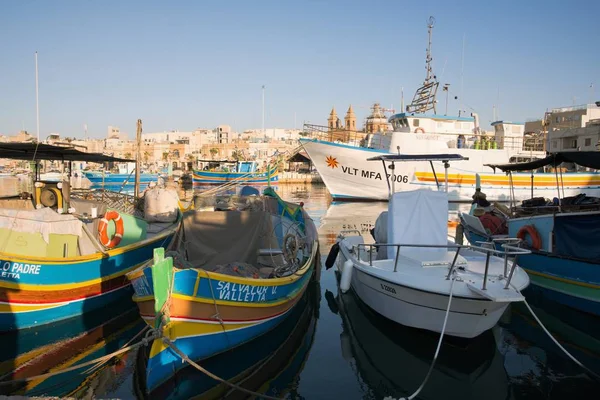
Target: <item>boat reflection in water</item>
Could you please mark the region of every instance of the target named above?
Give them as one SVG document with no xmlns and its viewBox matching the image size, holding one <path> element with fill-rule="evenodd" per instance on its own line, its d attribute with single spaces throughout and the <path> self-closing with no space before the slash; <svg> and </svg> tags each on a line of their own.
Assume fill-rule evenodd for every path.
<svg viewBox="0 0 600 400">
<path fill-rule="evenodd" d="M 357 375 L 357 380 L 367 383 L 372 398 L 382 398 L 388 396 L 399 398 L 410 395 L 420 386 L 428 371 L 440 336 L 435 333 L 403 326 L 392 322 L 374 313 L 356 297 L 353 291 L 343 294 L 339 291 L 337 296 L 327 290 L 325 296 L 331 311 L 341 316 L 343 324 L 343 331 L 340 336 L 343 357 L 350 362 Z M 476 338 L 468 340 L 457 338 L 445 338 L 435 366 L 428 381 L 418 397 L 420 399 L 508 399 L 508 377 L 504 367 L 504 359 L 497 349 L 493 331 L 487 331 Z"/>
<path fill-rule="evenodd" d="M 584 370 L 565 355 L 547 335 L 538 324 L 524 304 L 515 304 L 500 322 L 502 335 L 498 339 L 500 351 L 506 354 L 507 360 L 506 367 L 511 379 L 510 383 L 517 398 L 537 399 L 548 398 L 598 398 L 598 382 L 589 377 Z M 526 298 L 533 310 L 552 335 L 578 360 L 585 366 L 600 375 L 600 319 L 591 314 L 587 314 L 547 299 L 542 291 L 533 286 L 525 291 Z"/>
<path fill-rule="evenodd" d="M 304 295 L 286 318 L 270 332 L 236 348 L 202 361 L 200 365 L 214 374 L 244 388 L 270 396 L 283 397 L 291 390 L 295 390 L 298 378 L 312 345 L 317 323 L 320 287 L 317 281 L 311 281 Z M 248 395 L 216 381 L 191 366 L 187 366 L 150 393 L 145 392 L 146 368 L 149 348 L 140 348 L 137 357 L 134 378 L 135 391 L 138 398 L 183 399 L 195 398 L 210 399 L 228 399 L 247 398 Z M 291 397 L 296 398 L 299 394 L 291 392 Z"/>
<path fill-rule="evenodd" d="M 34 328 L 1 333 L 2 350 L 0 354 L 0 395 L 13 395 L 55 397 L 77 397 L 100 396 L 123 370 L 128 354 L 126 353 L 102 363 L 92 365 L 68 372 L 25 382 L 18 380 L 53 372 L 78 365 L 112 353 L 127 345 L 145 326 L 136 309 L 128 302 L 118 302 L 104 308 L 87 313 L 81 316 Z M 7 381 L 18 381 L 7 385 Z"/>
</svg>

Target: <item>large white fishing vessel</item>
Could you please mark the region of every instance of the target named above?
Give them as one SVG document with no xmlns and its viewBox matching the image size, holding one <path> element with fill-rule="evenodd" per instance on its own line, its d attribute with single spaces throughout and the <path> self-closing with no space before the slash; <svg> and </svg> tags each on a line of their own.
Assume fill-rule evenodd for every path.
<svg viewBox="0 0 600 400">
<path fill-rule="evenodd" d="M 351 126 L 342 127 L 331 118 L 328 126 L 305 125 L 304 136 L 300 141 L 326 185 L 333 198 L 339 200 L 387 200 L 389 196 L 388 179 L 366 159 L 377 155 L 390 154 L 417 154 L 454 153 L 461 155 L 469 159 L 458 166 L 447 169 L 448 195 L 450 201 L 470 201 L 478 183 L 489 200 L 521 200 L 537 196 L 552 198 L 556 196 L 556 182 L 560 179 L 562 188 L 561 197 L 576 195 L 583 192 L 591 196 L 600 196 L 600 175 L 596 173 L 570 172 L 557 171 L 514 173 L 510 176 L 495 172 L 485 164 L 529 161 L 545 157 L 543 138 L 537 143 L 530 143 L 524 135 L 524 125 L 501 120 L 494 123 L 494 136 L 485 134 L 480 130 L 478 114 L 473 113 L 469 116 L 451 116 L 438 114 L 436 96 L 439 84 L 432 71 L 431 42 L 433 18 L 428 23 L 429 42 L 426 61 L 427 75 L 423 84 L 416 92 L 413 99 L 404 112 L 393 115 L 389 118 L 390 130 L 379 124 L 378 131 L 366 128 L 364 132 L 357 131 Z M 443 176 L 445 170 L 443 162 L 430 163 L 416 161 L 397 166 L 395 170 L 387 173 L 394 178 L 395 192 L 429 187 L 434 189 L 439 185 L 438 176 Z M 384 113 L 376 103 L 371 117 L 378 118 Z M 511 194 L 511 179 L 514 188 Z M 431 171 L 432 166 L 437 174 Z"/>
</svg>

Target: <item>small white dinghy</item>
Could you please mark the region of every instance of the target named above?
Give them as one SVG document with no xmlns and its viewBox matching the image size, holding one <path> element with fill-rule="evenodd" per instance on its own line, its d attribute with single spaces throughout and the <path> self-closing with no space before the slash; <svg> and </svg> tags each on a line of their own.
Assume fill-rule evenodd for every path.
<svg viewBox="0 0 600 400">
<path fill-rule="evenodd" d="M 340 285 L 343 292 L 351 287 L 362 301 L 378 313 L 400 324 L 441 333 L 446 318 L 445 334 L 472 339 L 494 326 L 510 303 L 525 300 L 520 291 L 529 285 L 529 277 L 516 263 L 516 257 L 530 251 L 505 244 L 502 251 L 490 248 L 457 245 L 448 241 L 448 194 L 444 191 L 421 190 L 393 193 L 392 185 L 388 210 L 378 218 L 374 232 L 376 243 L 366 244 L 360 232 L 342 231 L 338 237 L 339 252 L 337 258 L 337 267 L 342 275 Z M 449 160 L 461 160 L 461 155 L 428 155 L 423 161 L 442 161 L 447 169 Z M 410 160 L 420 156 L 390 155 L 375 158 L 384 162 L 389 161 L 392 172 L 394 161 Z"/>
</svg>

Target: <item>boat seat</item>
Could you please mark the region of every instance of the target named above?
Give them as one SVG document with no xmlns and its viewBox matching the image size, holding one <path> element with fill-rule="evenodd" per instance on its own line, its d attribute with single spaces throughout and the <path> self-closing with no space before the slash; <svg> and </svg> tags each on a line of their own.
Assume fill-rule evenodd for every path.
<svg viewBox="0 0 600 400">
<path fill-rule="evenodd" d="M 484 235 L 487 236 L 487 232 L 485 228 L 478 217 L 473 216 L 466 213 L 462 213 L 461 216 L 462 218 L 469 227 L 475 230 L 479 233 Z"/>
</svg>

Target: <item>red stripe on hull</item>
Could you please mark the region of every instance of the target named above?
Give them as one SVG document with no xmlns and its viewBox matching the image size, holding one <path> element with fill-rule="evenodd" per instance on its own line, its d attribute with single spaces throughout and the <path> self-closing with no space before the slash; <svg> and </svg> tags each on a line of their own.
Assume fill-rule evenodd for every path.
<svg viewBox="0 0 600 400">
<path fill-rule="evenodd" d="M 92 297 L 130 285 L 129 281 L 124 275 L 111 280 L 79 288 L 66 290 L 41 291 L 0 288 L 0 302 L 30 304 L 58 303 L 63 302 L 67 302 Z"/>
</svg>

